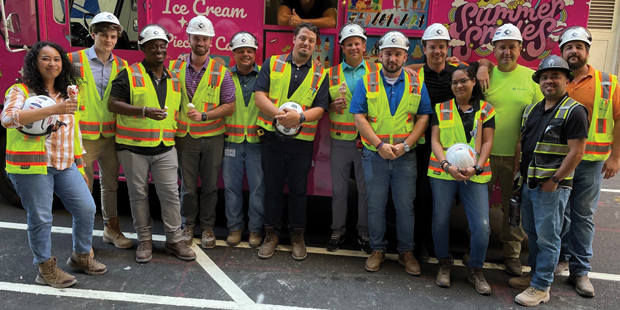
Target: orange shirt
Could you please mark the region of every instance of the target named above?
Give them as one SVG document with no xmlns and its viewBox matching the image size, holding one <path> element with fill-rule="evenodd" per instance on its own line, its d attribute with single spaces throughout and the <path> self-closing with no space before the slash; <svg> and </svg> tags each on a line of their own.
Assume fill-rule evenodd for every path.
<svg viewBox="0 0 620 310">
<path fill-rule="evenodd" d="M 582 104 L 587 108 L 589 121 L 591 121 L 593 105 L 594 105 L 595 89 L 596 80 L 595 79 L 595 70 L 592 66 L 588 65 L 588 74 L 576 84 L 571 81 L 566 90 L 571 98 Z M 620 118 L 620 87 L 617 87 L 611 97 L 613 104 L 613 117 L 615 121 Z"/>
</svg>

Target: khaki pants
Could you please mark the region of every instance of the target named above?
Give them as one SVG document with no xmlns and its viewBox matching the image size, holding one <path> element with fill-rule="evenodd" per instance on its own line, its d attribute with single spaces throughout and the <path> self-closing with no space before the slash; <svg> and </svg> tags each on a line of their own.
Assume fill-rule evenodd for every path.
<svg viewBox="0 0 620 310">
<path fill-rule="evenodd" d="M 85 172 L 89 181 L 89 189 L 92 194 L 93 189 L 94 175 L 93 161 L 97 160 L 99 171 L 99 177 L 101 193 L 101 204 L 102 214 L 105 221 L 118 216 L 117 209 L 117 195 L 119 171 L 119 162 L 115 146 L 115 137 L 105 138 L 101 137 L 99 139 L 91 140 L 83 139 L 83 146 L 87 153 L 83 155 Z"/>
</svg>

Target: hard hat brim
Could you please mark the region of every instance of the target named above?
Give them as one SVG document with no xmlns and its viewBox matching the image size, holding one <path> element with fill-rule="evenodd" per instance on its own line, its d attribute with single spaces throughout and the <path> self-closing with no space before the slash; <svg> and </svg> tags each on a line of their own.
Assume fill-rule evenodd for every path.
<svg viewBox="0 0 620 310">
<path fill-rule="evenodd" d="M 567 74 L 567 78 L 571 81 L 575 78 L 575 75 L 573 71 L 569 69 L 563 68 L 546 68 L 537 71 L 532 74 L 532 80 L 538 84 L 539 84 L 540 80 L 540 76 L 543 72 L 551 70 L 557 70 L 562 71 Z"/>
</svg>

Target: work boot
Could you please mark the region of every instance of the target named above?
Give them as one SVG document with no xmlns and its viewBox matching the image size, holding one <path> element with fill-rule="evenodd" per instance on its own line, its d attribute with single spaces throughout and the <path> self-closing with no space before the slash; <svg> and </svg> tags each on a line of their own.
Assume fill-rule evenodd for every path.
<svg viewBox="0 0 620 310">
<path fill-rule="evenodd" d="M 101 275 L 107 273 L 107 268 L 105 265 L 90 257 L 89 253 L 84 254 L 80 254 L 73 252 L 71 256 L 67 261 L 67 265 L 72 268 L 82 270 L 87 274 L 92 275 Z"/>
<path fill-rule="evenodd" d="M 536 306 L 541 303 L 545 303 L 550 300 L 549 289 L 545 291 L 541 291 L 535 288 L 530 286 L 526 290 L 519 294 L 515 298 L 515 302 L 521 305 L 529 307 Z"/>
<path fill-rule="evenodd" d="M 91 258 L 94 258 L 95 254 L 94 253 L 94 249 L 91 247 L 89 255 Z"/>
<path fill-rule="evenodd" d="M 152 258 L 152 240 L 147 240 L 149 241 L 139 241 L 138 246 L 136 250 L 136 262 L 141 263 L 149 263 Z"/>
<path fill-rule="evenodd" d="M 365 269 L 370 272 L 374 272 L 379 270 L 380 268 L 381 263 L 385 261 L 385 253 L 382 251 L 378 250 L 374 250 L 371 255 L 366 261 L 365 265 Z"/>
<path fill-rule="evenodd" d="M 307 252 L 303 234 L 304 232 L 304 228 L 294 228 L 291 237 L 292 254 L 292 258 L 299 261 L 304 260 L 307 256 Z"/>
<path fill-rule="evenodd" d="M 268 259 L 274 255 L 275 251 L 279 244 L 279 238 L 275 232 L 275 230 L 273 227 L 265 226 L 265 232 L 266 236 L 262 244 L 259 249 L 258 257 L 264 259 Z"/>
<path fill-rule="evenodd" d="M 575 286 L 575 289 L 578 294 L 584 297 L 594 297 L 595 295 L 593 286 L 590 281 L 588 275 L 578 276 L 572 276 L 572 275 L 568 277 L 568 281 Z"/>
<path fill-rule="evenodd" d="M 413 255 L 414 254 L 410 251 L 406 251 L 399 254 L 399 258 L 398 260 L 401 265 L 405 266 L 406 272 L 410 274 L 416 276 L 420 276 L 421 272 L 420 266 Z"/>
<path fill-rule="evenodd" d="M 130 249 L 133 245 L 132 241 L 124 236 L 119 226 L 119 218 L 115 217 L 107 220 L 104 225 L 103 236 L 103 243 L 109 243 L 114 244 L 115 247 L 122 249 Z"/>
<path fill-rule="evenodd" d="M 530 274 L 526 274 L 528 275 L 522 275 L 522 276 L 509 279 L 508 284 L 512 287 L 517 289 L 524 290 L 531 286 L 530 285 L 532 279 L 532 275 Z"/>
<path fill-rule="evenodd" d="M 469 270 L 469 274 L 468 279 L 470 283 L 474 284 L 476 290 L 479 294 L 486 295 L 490 295 L 492 292 L 491 288 L 484 277 L 482 268 L 470 268 Z"/>
<path fill-rule="evenodd" d="M 249 241 L 249 246 L 252 248 L 259 248 L 262 242 L 262 236 L 260 233 L 256 233 L 250 232 Z"/>
<path fill-rule="evenodd" d="M 38 263 L 39 271 L 35 281 L 39 284 L 47 285 L 51 286 L 55 288 L 65 288 L 74 285 L 77 281 L 75 277 L 58 268 L 56 259 L 57 258 L 53 257 L 48 260 L 42 263 Z"/>
<path fill-rule="evenodd" d="M 522 274 L 522 266 L 519 258 L 509 258 L 503 257 L 503 261 L 505 265 L 505 272 L 513 276 L 521 276 Z"/>
<path fill-rule="evenodd" d="M 569 263 L 565 261 L 559 261 L 554 271 L 554 275 L 557 276 L 561 275 L 563 272 L 569 270 Z"/>
<path fill-rule="evenodd" d="M 238 245 L 241 241 L 243 230 L 243 229 L 235 231 L 231 231 L 230 230 L 229 235 L 226 240 L 227 245 L 233 247 Z"/>
<path fill-rule="evenodd" d="M 207 229 L 202 232 L 201 240 L 202 246 L 202 247 L 206 249 L 211 249 L 215 247 L 216 243 L 216 238 L 212 229 Z"/>
<path fill-rule="evenodd" d="M 452 263 L 451 259 L 441 259 L 439 263 L 440 265 L 436 278 L 436 284 L 441 287 L 445 288 L 450 287 L 450 274 Z"/>
<path fill-rule="evenodd" d="M 164 248 L 165 252 L 174 256 L 182 260 L 191 261 L 196 259 L 196 254 L 193 250 L 189 248 L 185 242 L 179 241 L 180 242 L 172 243 L 166 242 Z"/>
<path fill-rule="evenodd" d="M 183 243 L 184 241 L 186 245 L 191 247 L 193 244 L 194 231 L 194 227 L 192 226 L 186 226 L 182 232 Z"/>
</svg>

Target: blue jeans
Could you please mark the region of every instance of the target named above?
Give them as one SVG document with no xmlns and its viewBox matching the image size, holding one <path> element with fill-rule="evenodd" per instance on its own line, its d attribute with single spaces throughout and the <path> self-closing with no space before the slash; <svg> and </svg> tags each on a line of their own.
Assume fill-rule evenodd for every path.
<svg viewBox="0 0 620 310">
<path fill-rule="evenodd" d="M 593 216 L 595 212 L 599 201 L 603 176 L 601 170 L 605 161 L 586 161 L 582 160 L 575 170 L 575 174 L 573 182 L 573 189 L 570 194 L 569 203 L 564 214 L 564 225 L 562 231 L 562 247 L 560 260 L 565 261 L 569 261 L 570 275 L 579 276 L 587 275 L 591 269 L 590 260 L 593 255 L 592 245 L 594 237 L 594 227 Z"/>
<path fill-rule="evenodd" d="M 74 163 L 70 168 L 59 170 L 47 166 L 47 175 L 37 174 L 30 175 L 20 174 L 8 174 L 21 200 L 23 206 L 27 213 L 27 230 L 30 246 L 34 256 L 33 264 L 42 263 L 52 258 L 51 251 L 52 205 L 55 193 L 62 201 L 67 210 L 72 214 L 73 222 L 73 251 L 80 254 L 90 253 L 92 242 L 92 234 L 96 208 L 93 198 L 87 185 Z"/>
<path fill-rule="evenodd" d="M 250 191 L 248 212 L 249 218 L 248 229 L 254 233 L 261 233 L 263 227 L 265 184 L 263 178 L 263 173 L 261 163 L 262 146 L 258 143 L 249 143 L 245 141 L 242 143 L 237 143 L 225 142 L 224 149 L 224 156 L 222 162 L 222 172 L 225 190 L 225 209 L 227 221 L 227 225 L 230 231 L 236 231 L 244 229 L 243 210 L 243 199 L 242 190 L 244 175 L 244 166 Z"/>
<path fill-rule="evenodd" d="M 522 225 L 529 238 L 529 255 L 528 262 L 532 270 L 533 277 L 530 285 L 539 290 L 547 290 L 553 281 L 554 277 L 553 273 L 557 265 L 560 253 L 561 240 L 560 235 L 562 229 L 563 219 L 563 215 L 571 192 L 570 188 L 559 187 L 553 192 L 545 192 L 540 189 L 540 184 L 534 189 L 530 189 L 527 184 L 523 186 L 521 207 L 522 217 Z"/>
<path fill-rule="evenodd" d="M 387 251 L 388 242 L 384 238 L 386 227 L 385 210 L 388 197 L 388 190 L 391 186 L 392 197 L 396 212 L 396 223 L 398 244 L 397 251 L 401 253 L 413 250 L 414 215 L 413 202 L 415 198 L 415 192 L 417 172 L 415 152 L 409 152 L 394 160 L 383 159 L 378 153 L 364 148 L 363 153 L 362 165 L 364 170 L 367 190 L 368 210 L 368 222 L 370 245 L 373 250 Z"/>
<path fill-rule="evenodd" d="M 433 212 L 432 229 L 436 255 L 438 259 L 448 259 L 451 257 L 449 251 L 449 231 L 451 212 L 455 195 L 457 190 L 462 201 L 471 233 L 470 241 L 471 249 L 471 255 L 469 263 L 469 267 L 476 268 L 482 268 L 485 259 L 489 241 L 490 230 L 489 219 L 489 211 L 488 188 L 486 183 L 477 183 L 470 181 L 466 184 L 462 181 L 437 179 L 438 178 L 429 177 L 434 199 L 433 204 Z"/>
</svg>

